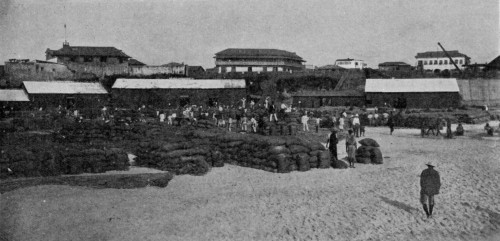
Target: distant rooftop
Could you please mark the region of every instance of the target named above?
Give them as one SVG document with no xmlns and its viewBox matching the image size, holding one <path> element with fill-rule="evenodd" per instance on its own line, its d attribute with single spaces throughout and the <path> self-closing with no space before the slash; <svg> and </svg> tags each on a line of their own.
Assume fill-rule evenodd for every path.
<svg viewBox="0 0 500 241">
<path fill-rule="evenodd" d="M 130 67 L 131 66 L 144 66 L 147 65 L 142 62 L 135 59 L 129 59 L 128 63 Z"/>
<path fill-rule="evenodd" d="M 385 63 L 380 63 L 379 66 L 412 66 L 404 62 L 383 62 Z"/>
<path fill-rule="evenodd" d="M 184 63 L 171 62 L 163 65 L 161 66 L 170 67 L 180 67 L 184 66 Z"/>
<path fill-rule="evenodd" d="M 306 62 L 302 58 L 295 53 L 283 50 L 275 49 L 254 49 L 248 48 L 250 49 L 238 48 L 229 48 L 215 54 L 215 58 L 244 58 L 248 57 L 265 58 L 284 58 L 291 59 L 303 62 Z"/>
<path fill-rule="evenodd" d="M 414 57 L 417 58 L 447 58 L 447 55 L 442 51 L 428 51 L 430 52 L 416 53 L 418 54 Z M 466 55 L 461 53 L 457 50 L 453 50 L 451 51 L 447 51 L 447 52 L 452 58 L 455 57 L 461 57 L 470 58 Z"/>
<path fill-rule="evenodd" d="M 348 58 L 344 59 L 338 59 L 335 61 L 361 61 L 363 60 L 359 60 Z"/>
<path fill-rule="evenodd" d="M 55 56 L 84 56 L 107 57 L 114 57 L 131 58 L 120 50 L 114 47 L 105 47 L 83 46 L 71 46 L 68 44 L 64 44 L 62 48 L 58 50 L 53 50 L 47 49 L 46 53 Z"/>
</svg>

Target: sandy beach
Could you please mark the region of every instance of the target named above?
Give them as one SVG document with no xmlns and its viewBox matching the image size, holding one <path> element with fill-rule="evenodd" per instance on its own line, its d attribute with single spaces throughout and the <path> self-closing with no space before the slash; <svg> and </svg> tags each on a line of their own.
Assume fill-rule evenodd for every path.
<svg viewBox="0 0 500 241">
<path fill-rule="evenodd" d="M 387 127 L 367 128 L 366 136 L 379 141 L 384 158 L 384 165 L 357 164 L 355 169 L 313 169 L 307 172 L 294 172 L 287 174 L 279 174 L 231 165 L 213 169 L 205 176 L 176 176 L 166 188 L 118 189 L 95 189 L 65 186 L 39 186 L 21 189 L 0 195 L 0 230 L 6 240 L 399 240 L 500 240 L 500 157 L 498 132 L 494 138 L 472 138 L 462 137 L 449 140 L 438 137 L 421 138 L 419 129 L 397 129 L 391 137 Z M 430 160 L 437 163 L 436 170 L 440 172 L 442 184 L 441 194 L 436 197 L 436 204 L 433 218 L 427 219 L 419 202 L 419 174 L 426 168 L 425 163 Z M 483 125 L 465 126 L 467 131 L 480 133 Z M 338 144 L 339 157 L 346 156 L 343 141 Z"/>
</svg>

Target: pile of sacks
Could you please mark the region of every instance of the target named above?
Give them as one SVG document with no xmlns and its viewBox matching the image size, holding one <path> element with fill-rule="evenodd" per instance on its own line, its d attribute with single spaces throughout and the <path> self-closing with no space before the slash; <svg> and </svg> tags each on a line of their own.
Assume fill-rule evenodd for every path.
<svg viewBox="0 0 500 241">
<path fill-rule="evenodd" d="M 362 145 L 356 150 L 356 161 L 359 163 L 370 164 L 368 163 L 377 164 L 383 164 L 383 159 L 382 154 L 379 148 L 380 147 L 378 143 L 374 140 L 370 138 L 366 138 L 358 142 Z"/>
<path fill-rule="evenodd" d="M 312 143 L 292 136 L 280 137 L 253 135 L 226 132 L 221 133 L 199 130 L 195 130 L 178 137 L 179 140 L 149 141 L 141 143 L 135 153 L 137 155 L 136 162 L 138 166 L 145 166 L 180 174 L 202 175 L 209 171 L 210 167 L 221 167 L 226 163 L 263 170 L 271 172 L 286 173 L 293 171 L 307 171 L 313 168 L 330 168 L 331 164 L 329 152 L 319 143 Z"/>
<path fill-rule="evenodd" d="M 129 166 L 129 162 L 127 154 L 121 149 L 115 148 L 106 149 L 100 148 L 82 148 L 82 146 L 63 147 L 49 142 L 36 145 L 26 146 L 2 146 L 2 150 L 0 153 L 0 178 L 17 177 L 55 176 L 65 174 L 100 173 L 112 170 L 128 170 Z"/>
</svg>

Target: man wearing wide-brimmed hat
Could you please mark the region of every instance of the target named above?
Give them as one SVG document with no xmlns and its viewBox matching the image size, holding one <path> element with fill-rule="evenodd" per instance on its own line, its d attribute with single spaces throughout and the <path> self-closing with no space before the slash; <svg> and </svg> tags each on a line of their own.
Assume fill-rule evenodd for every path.
<svg viewBox="0 0 500 241">
<path fill-rule="evenodd" d="M 423 170 L 420 176 L 421 195 L 420 200 L 423 205 L 423 208 L 428 218 L 432 216 L 433 212 L 434 204 L 434 195 L 439 194 L 439 190 L 441 185 L 439 172 L 434 169 L 435 165 L 431 162 L 425 163 L 428 167 L 427 169 Z"/>
</svg>

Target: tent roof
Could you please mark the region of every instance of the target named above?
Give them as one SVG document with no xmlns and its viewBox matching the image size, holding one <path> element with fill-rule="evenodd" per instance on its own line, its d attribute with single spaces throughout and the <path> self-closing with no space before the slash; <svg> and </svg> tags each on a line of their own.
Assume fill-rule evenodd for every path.
<svg viewBox="0 0 500 241">
<path fill-rule="evenodd" d="M 366 93 L 373 92 L 391 93 L 412 92 L 459 92 L 458 84 L 455 78 L 437 78 L 433 79 L 366 79 L 365 91 Z"/>
<path fill-rule="evenodd" d="M 115 89 L 225 89 L 246 88 L 245 79 L 199 79 L 173 78 L 171 79 L 117 79 L 114 84 L 112 88 Z"/>
<path fill-rule="evenodd" d="M 51 82 L 43 81 L 24 81 L 23 84 L 26 90 L 30 94 L 108 94 L 104 87 L 98 82 L 85 82 L 63 81 L 49 81 Z"/>
</svg>

